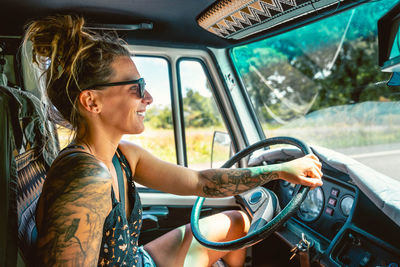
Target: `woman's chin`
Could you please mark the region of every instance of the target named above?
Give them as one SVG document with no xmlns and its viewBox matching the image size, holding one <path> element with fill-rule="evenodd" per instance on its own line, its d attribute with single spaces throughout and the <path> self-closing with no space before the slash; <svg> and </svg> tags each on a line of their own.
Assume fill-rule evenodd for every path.
<svg viewBox="0 0 400 267">
<path fill-rule="evenodd" d="M 130 133 L 127 134 L 135 134 L 137 135 L 143 133 L 145 129 L 144 124 L 143 126 L 139 128 L 140 127 L 137 127 L 134 129 L 128 132 Z"/>
</svg>

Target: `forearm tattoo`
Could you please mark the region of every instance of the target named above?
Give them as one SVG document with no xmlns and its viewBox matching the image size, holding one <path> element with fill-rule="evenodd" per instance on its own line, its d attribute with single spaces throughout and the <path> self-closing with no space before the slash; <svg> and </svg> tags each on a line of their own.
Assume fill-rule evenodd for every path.
<svg viewBox="0 0 400 267">
<path fill-rule="evenodd" d="M 37 247 L 38 251 L 37 255 L 43 266 L 97 266 L 104 221 L 111 206 L 111 177 L 105 166 L 100 165 L 96 159 L 81 153 L 75 153 L 81 155 L 68 156 L 51 168 L 41 197 L 44 203 L 42 224 L 38 227 L 39 234 Z"/>
<path fill-rule="evenodd" d="M 201 172 L 202 177 L 205 181 L 202 189 L 205 196 L 208 197 L 221 197 L 235 195 L 269 182 L 279 178 L 278 170 L 278 166 L 259 166 L 261 167 L 256 167 L 240 169 L 211 169 Z"/>
</svg>

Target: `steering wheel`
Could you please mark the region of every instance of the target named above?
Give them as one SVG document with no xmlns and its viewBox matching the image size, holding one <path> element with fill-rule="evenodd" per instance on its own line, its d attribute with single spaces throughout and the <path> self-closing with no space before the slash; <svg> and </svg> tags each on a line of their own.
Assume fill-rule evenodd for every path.
<svg viewBox="0 0 400 267">
<path fill-rule="evenodd" d="M 253 219 L 249 231 L 247 235 L 238 239 L 226 242 L 213 242 L 206 239 L 201 233 L 199 227 L 199 220 L 202 207 L 205 197 L 198 197 L 193 207 L 191 215 L 191 228 L 194 236 L 202 245 L 215 250 L 234 250 L 250 246 L 267 237 L 275 231 L 294 214 L 309 192 L 310 188 L 305 186 L 300 186 L 300 188 L 283 210 L 276 215 L 274 212 L 278 204 L 277 198 L 273 192 L 263 187 L 256 188 L 236 196 L 237 200 L 242 203 Z M 244 157 L 261 148 L 279 144 L 289 144 L 297 147 L 306 155 L 312 153 L 308 145 L 297 139 L 290 137 L 275 137 L 273 138 L 265 139 L 245 148 L 237 153 L 226 162 L 221 168 L 228 168 Z"/>
</svg>

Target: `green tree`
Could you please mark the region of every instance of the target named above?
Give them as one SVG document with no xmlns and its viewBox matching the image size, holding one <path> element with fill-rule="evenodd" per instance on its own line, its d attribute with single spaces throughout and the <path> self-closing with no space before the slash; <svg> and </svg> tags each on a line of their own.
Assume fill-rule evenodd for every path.
<svg viewBox="0 0 400 267">
<path fill-rule="evenodd" d="M 172 129 L 173 127 L 171 107 L 159 107 L 155 106 L 149 108 L 146 113 L 145 122 L 149 123 L 151 127 L 155 128 L 168 129 Z"/>
<path fill-rule="evenodd" d="M 199 92 L 192 90 L 194 89 L 187 88 L 186 96 L 183 98 L 185 121 L 186 127 L 197 127 L 219 126 L 223 123 L 217 115 L 219 113 L 214 103 L 213 102 L 213 98 L 209 97 L 202 96 Z M 154 128 L 168 129 L 172 129 L 173 125 L 172 118 L 172 112 L 170 107 L 163 107 L 153 106 L 148 109 L 146 113 L 145 122 Z"/>
<path fill-rule="evenodd" d="M 184 111 L 185 119 L 185 123 L 187 127 L 204 127 L 220 125 L 221 123 L 215 114 L 217 114 L 214 107 L 213 103 L 213 99 L 210 97 L 204 97 L 198 92 L 190 88 L 186 88 L 186 95 L 183 99 Z"/>
</svg>

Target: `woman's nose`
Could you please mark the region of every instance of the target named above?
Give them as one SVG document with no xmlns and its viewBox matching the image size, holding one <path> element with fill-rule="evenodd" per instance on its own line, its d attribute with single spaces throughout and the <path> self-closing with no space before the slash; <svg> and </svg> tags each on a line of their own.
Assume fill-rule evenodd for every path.
<svg viewBox="0 0 400 267">
<path fill-rule="evenodd" d="M 147 105 L 151 104 L 153 102 L 153 98 L 150 93 L 146 90 L 145 89 L 145 93 L 144 96 L 143 101 L 145 101 Z"/>
</svg>

